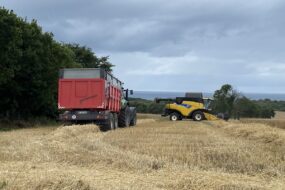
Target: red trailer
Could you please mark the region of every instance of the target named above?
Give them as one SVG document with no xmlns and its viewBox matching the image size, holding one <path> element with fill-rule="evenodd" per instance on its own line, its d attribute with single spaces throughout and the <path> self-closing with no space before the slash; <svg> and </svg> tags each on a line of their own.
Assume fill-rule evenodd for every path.
<svg viewBox="0 0 285 190">
<path fill-rule="evenodd" d="M 128 126 L 132 126 L 136 124 L 136 109 L 133 107 L 129 107 L 128 102 L 128 90 L 124 90 L 122 82 L 109 73 L 102 69 L 93 68 L 62 69 L 60 72 L 58 95 L 58 109 L 66 111 L 62 114 L 60 114 L 59 119 L 65 121 L 79 122 L 80 121 L 90 121 L 101 125 L 104 130 L 114 129 L 121 125 L 121 127 Z"/>
</svg>

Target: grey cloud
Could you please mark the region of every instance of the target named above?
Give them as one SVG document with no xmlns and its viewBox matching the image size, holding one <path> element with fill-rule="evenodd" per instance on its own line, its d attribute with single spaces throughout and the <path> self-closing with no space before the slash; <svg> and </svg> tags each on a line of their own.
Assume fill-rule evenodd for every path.
<svg viewBox="0 0 285 190">
<path fill-rule="evenodd" d="M 142 1 L 134 0 L 85 0 L 81 1 L 69 0 L 28 0 L 24 1 L 14 0 L 5 0 L 0 3 L 10 9 L 14 9 L 16 13 L 29 19 L 36 18 L 45 31 L 52 31 L 58 41 L 79 43 L 93 48 L 95 52 L 101 55 L 111 55 L 111 61 L 117 65 L 115 72 L 120 77 L 130 82 L 131 87 L 143 89 L 154 89 L 158 86 L 162 89 L 167 89 L 168 84 L 175 86 L 175 91 L 187 88 L 186 83 L 197 89 L 203 84 L 204 91 L 213 90 L 223 83 L 228 82 L 248 91 L 260 91 L 264 88 L 276 92 L 285 91 L 282 87 L 282 83 L 285 83 L 284 69 L 285 61 L 285 34 L 285 2 L 281 0 L 264 1 L 260 0 L 245 1 L 227 0 L 178 0 L 174 1 L 156 0 L 146 0 Z M 132 79 L 135 75 L 128 74 L 135 71 L 145 71 L 145 76 L 137 76 L 136 84 Z M 179 73 L 172 79 L 168 78 L 175 73 Z M 156 81 L 156 84 L 150 85 L 150 81 Z M 158 80 L 167 81 L 166 85 Z M 187 73 L 192 73 L 193 77 L 189 77 Z M 181 67 L 178 71 L 175 67 Z"/>
<path fill-rule="evenodd" d="M 259 12 L 254 10 L 255 6 L 262 7 L 266 13 L 271 13 L 271 10 L 261 3 L 248 3 L 245 5 L 241 3 L 232 3 L 235 1 L 177 1 L 173 2 L 157 1 L 133 1 L 129 0 L 121 1 L 100 0 L 94 1 L 89 0 L 81 1 L 57 1 L 53 0 L 47 1 L 31 0 L 27 3 L 23 1 L 18 2 L 12 0 L 6 3 L 11 6 L 17 5 L 17 9 L 22 14 L 29 13 L 29 17 L 37 18 L 46 25 L 56 22 L 57 28 L 48 27 L 48 29 L 53 31 L 57 37 L 65 36 L 64 40 L 69 41 L 74 40 L 74 36 L 82 35 L 82 31 L 85 31 L 85 36 L 80 38 L 82 43 L 93 46 L 96 42 L 95 50 L 112 51 L 147 51 L 151 49 L 157 49 L 166 44 L 170 50 L 171 48 L 169 44 L 182 46 L 187 45 L 193 48 L 202 40 L 210 40 L 223 38 L 232 35 L 239 35 L 232 31 L 237 31 L 241 28 L 249 29 L 254 22 L 259 22 Z M 71 29 L 74 32 L 62 34 L 66 28 L 64 24 L 69 20 L 77 20 Z M 93 41 L 89 44 L 90 40 L 91 35 Z M 183 48 L 186 52 L 189 48 Z M 82 22 L 78 27 L 78 23 Z M 166 54 L 170 51 L 166 50 Z"/>
</svg>

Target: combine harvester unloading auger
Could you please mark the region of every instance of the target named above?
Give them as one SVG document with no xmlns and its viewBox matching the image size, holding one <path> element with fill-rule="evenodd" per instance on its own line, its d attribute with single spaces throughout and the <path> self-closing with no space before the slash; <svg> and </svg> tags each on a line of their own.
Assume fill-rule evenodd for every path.
<svg viewBox="0 0 285 190">
<path fill-rule="evenodd" d="M 201 93 L 186 93 L 185 97 L 167 98 L 156 98 L 155 103 L 166 102 L 164 113 L 161 115 L 164 117 L 170 116 L 169 117 L 171 121 L 175 121 L 185 119 L 193 119 L 194 121 L 211 120 L 217 120 L 221 119 L 228 120 L 229 118 L 227 114 L 224 114 L 220 113 L 216 115 L 212 114 L 211 109 L 211 103 L 213 100 L 209 98 L 203 98 L 203 94 Z"/>
</svg>

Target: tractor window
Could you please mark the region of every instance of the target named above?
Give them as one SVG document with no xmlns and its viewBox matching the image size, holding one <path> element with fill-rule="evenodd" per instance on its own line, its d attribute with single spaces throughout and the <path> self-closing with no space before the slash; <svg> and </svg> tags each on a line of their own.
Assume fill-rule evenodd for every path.
<svg viewBox="0 0 285 190">
<path fill-rule="evenodd" d="M 65 69 L 61 71 L 61 78 L 68 79 L 76 79 L 99 78 L 103 78 L 104 73 L 102 73 L 102 70 L 98 69 Z"/>
</svg>

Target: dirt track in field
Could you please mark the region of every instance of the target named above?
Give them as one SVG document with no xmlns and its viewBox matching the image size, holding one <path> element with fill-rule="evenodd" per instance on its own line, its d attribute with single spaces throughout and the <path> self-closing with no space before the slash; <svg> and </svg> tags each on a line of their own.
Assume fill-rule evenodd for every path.
<svg viewBox="0 0 285 190">
<path fill-rule="evenodd" d="M 285 130 L 267 125 L 255 123 L 225 122 L 219 121 L 213 122 L 205 121 L 200 123 L 191 121 L 172 122 L 149 115 L 145 115 L 138 122 L 137 127 L 121 129 L 104 133 L 100 132 L 96 125 L 79 125 L 55 128 L 42 127 L 4 132 L 0 132 L 0 189 L 117 189 L 281 189 L 285 189 Z"/>
</svg>

